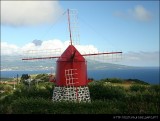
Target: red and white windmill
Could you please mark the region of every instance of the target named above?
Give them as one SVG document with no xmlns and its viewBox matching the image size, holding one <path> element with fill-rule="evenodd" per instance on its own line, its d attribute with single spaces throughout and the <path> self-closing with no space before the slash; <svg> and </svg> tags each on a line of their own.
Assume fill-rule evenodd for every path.
<svg viewBox="0 0 160 121">
<path fill-rule="evenodd" d="M 44 57 L 38 58 L 26 58 L 21 60 L 28 60 L 47 59 L 58 58 L 57 61 L 56 72 L 55 81 L 54 79 L 55 86 L 53 92 L 53 101 L 59 101 L 64 100 L 81 102 L 90 102 L 90 95 L 89 91 L 88 84 L 90 81 L 87 76 L 87 62 L 84 57 L 85 56 L 99 55 L 106 54 L 118 54 L 123 52 L 112 52 L 88 54 L 80 54 L 80 52 L 74 47 L 72 39 L 72 35 L 70 23 L 70 13 L 69 8 L 67 12 L 68 14 L 68 19 L 70 38 L 70 44 L 67 48 L 62 54 L 61 56 Z"/>
</svg>

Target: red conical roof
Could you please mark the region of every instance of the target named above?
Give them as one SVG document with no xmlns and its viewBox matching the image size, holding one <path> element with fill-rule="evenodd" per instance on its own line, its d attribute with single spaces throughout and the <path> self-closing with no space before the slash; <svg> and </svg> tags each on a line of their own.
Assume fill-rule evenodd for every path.
<svg viewBox="0 0 160 121">
<path fill-rule="evenodd" d="M 69 45 L 68 47 L 63 53 L 57 61 L 85 61 L 85 59 L 73 45 Z"/>
</svg>

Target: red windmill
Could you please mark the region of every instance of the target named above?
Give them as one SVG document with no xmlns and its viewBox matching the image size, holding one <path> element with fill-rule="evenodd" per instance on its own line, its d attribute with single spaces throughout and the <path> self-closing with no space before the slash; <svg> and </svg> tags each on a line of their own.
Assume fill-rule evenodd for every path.
<svg viewBox="0 0 160 121">
<path fill-rule="evenodd" d="M 31 58 L 21 59 L 24 60 L 29 60 L 44 59 L 48 59 L 57 58 L 56 75 L 54 81 L 55 85 L 53 92 L 53 101 L 70 100 L 68 101 L 89 102 L 90 100 L 90 95 L 89 91 L 88 84 L 90 81 L 87 76 L 87 62 L 83 56 L 101 55 L 104 54 L 114 54 L 123 53 L 121 52 L 111 52 L 101 53 L 87 54 L 83 54 L 81 55 L 79 51 L 76 49 L 72 43 L 72 36 L 70 24 L 70 12 L 68 8 L 68 19 L 70 38 L 70 44 L 67 48 L 62 54 L 61 56 L 46 57 L 36 58 Z"/>
</svg>

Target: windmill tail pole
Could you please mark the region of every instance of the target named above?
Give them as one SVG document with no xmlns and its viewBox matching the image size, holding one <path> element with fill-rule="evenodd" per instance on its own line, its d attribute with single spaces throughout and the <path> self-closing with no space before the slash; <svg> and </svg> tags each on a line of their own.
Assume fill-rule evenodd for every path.
<svg viewBox="0 0 160 121">
<path fill-rule="evenodd" d="M 89 56 L 96 55 L 109 54 L 118 54 L 123 52 L 105 52 L 103 53 L 98 53 L 88 54 L 84 54 L 81 56 Z"/>
</svg>

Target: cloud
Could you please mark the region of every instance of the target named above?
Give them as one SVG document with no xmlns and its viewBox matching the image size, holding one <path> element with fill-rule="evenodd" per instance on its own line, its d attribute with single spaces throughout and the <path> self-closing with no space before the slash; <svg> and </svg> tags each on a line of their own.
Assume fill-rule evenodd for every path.
<svg viewBox="0 0 160 121">
<path fill-rule="evenodd" d="M 28 43 L 21 47 L 15 46 L 17 45 L 10 44 L 6 42 L 1 42 L 1 55 L 15 55 L 32 56 L 36 57 L 40 56 L 42 57 L 58 55 L 62 54 L 63 51 L 67 48 L 70 43 L 69 41 L 64 41 L 64 42 L 60 40 L 56 39 L 52 40 L 50 40 L 42 41 L 40 42 L 42 43 L 37 46 L 36 44 L 32 42 Z M 82 54 L 84 54 L 94 52 L 98 52 L 98 50 L 95 46 L 91 45 L 76 45 L 77 50 Z"/>
<path fill-rule="evenodd" d="M 9 44 L 6 42 L 2 42 L 1 45 L 1 55 L 12 55 L 17 54 L 17 53 L 19 49 L 19 47 L 13 44 Z"/>
<path fill-rule="evenodd" d="M 137 5 L 137 7 L 136 5 L 134 9 L 129 11 L 129 13 L 131 13 L 135 19 L 139 20 L 140 21 L 147 21 L 151 20 L 152 17 L 150 12 L 142 6 L 141 5 Z"/>
<path fill-rule="evenodd" d="M 146 21 L 150 21 L 152 18 L 152 13 L 141 5 L 138 5 L 136 6 L 132 9 L 130 9 L 126 11 L 116 11 L 114 14 L 115 16 L 123 18 L 132 19 L 139 21 L 143 21 L 142 22 Z"/>
<path fill-rule="evenodd" d="M 31 25 L 29 26 L 36 25 L 49 23 L 53 23 L 56 22 L 62 13 L 63 12 L 62 9 L 59 4 L 58 1 L 1 1 L 1 23 L 2 25 L 15 26 L 17 27 L 22 26 L 26 26 Z"/>
<path fill-rule="evenodd" d="M 95 46 L 91 45 L 77 45 L 75 46 L 80 53 L 81 51 L 81 54 L 86 54 L 93 53 L 97 53 L 98 51 L 98 50 Z"/>
</svg>

